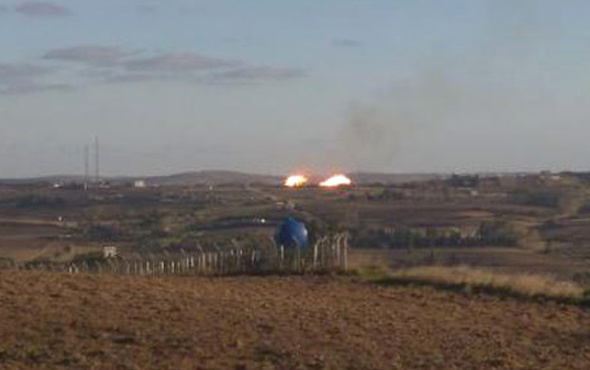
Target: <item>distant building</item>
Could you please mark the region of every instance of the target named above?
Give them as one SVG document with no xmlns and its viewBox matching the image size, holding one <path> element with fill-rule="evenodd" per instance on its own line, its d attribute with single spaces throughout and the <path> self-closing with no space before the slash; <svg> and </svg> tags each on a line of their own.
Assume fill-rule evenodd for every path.
<svg viewBox="0 0 590 370">
<path fill-rule="evenodd" d="M 462 187 L 473 188 L 478 187 L 480 179 L 478 175 L 461 175 L 453 174 L 450 178 L 446 180 L 447 185 L 454 187 Z"/>
<path fill-rule="evenodd" d="M 112 258 L 117 257 L 118 254 L 117 247 L 113 246 L 103 246 L 103 257 L 106 258 Z"/>
<path fill-rule="evenodd" d="M 136 180 L 134 183 L 134 187 L 137 188 L 146 188 L 147 186 L 146 181 L 144 180 Z"/>
<path fill-rule="evenodd" d="M 279 210 L 294 210 L 296 207 L 295 203 L 293 201 L 289 200 L 290 201 L 277 201 L 276 204 L 276 209 Z"/>
<path fill-rule="evenodd" d="M 540 177 L 543 181 L 554 182 L 560 182 L 562 179 L 562 177 L 558 174 L 551 173 L 550 171 L 543 171 L 540 173 Z"/>
</svg>

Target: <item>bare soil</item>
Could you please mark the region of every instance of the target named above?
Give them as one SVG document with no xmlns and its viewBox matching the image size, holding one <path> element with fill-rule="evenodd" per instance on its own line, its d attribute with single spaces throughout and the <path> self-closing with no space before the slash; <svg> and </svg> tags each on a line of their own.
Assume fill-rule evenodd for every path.
<svg viewBox="0 0 590 370">
<path fill-rule="evenodd" d="M 152 278 L 0 271 L 0 369 L 43 369 L 62 368 L 85 369 L 381 369 L 412 368 L 437 369 L 445 368 L 552 369 L 586 369 L 590 367 L 590 313 L 580 307 L 489 296 L 438 291 L 428 288 L 378 286 L 354 281 L 348 278 L 317 277 Z"/>
</svg>

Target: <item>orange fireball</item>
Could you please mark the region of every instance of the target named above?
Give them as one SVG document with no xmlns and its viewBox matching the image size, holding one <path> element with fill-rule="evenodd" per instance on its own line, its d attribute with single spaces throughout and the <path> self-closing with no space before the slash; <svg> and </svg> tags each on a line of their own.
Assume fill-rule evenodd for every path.
<svg viewBox="0 0 590 370">
<path fill-rule="evenodd" d="M 289 187 L 300 187 L 304 185 L 308 182 L 308 180 L 305 176 L 301 175 L 292 175 L 287 178 L 284 182 L 284 186 Z"/>
<path fill-rule="evenodd" d="M 351 185 L 352 182 L 351 179 L 342 174 L 337 174 L 327 179 L 319 184 L 322 187 L 336 187 L 346 185 Z"/>
</svg>

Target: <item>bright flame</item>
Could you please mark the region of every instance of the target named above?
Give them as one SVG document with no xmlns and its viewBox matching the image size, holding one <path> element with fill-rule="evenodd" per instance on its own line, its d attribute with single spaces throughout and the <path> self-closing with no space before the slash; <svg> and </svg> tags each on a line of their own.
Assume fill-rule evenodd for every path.
<svg viewBox="0 0 590 370">
<path fill-rule="evenodd" d="M 351 179 L 350 179 L 344 175 L 340 174 L 336 175 L 335 175 L 320 183 L 321 188 L 322 187 L 336 187 L 344 185 L 349 185 L 352 183 Z"/>
<path fill-rule="evenodd" d="M 307 183 L 309 181 L 308 180 L 305 176 L 301 175 L 293 175 L 291 176 L 290 176 L 285 180 L 284 185 L 288 187 L 300 187 Z"/>
</svg>

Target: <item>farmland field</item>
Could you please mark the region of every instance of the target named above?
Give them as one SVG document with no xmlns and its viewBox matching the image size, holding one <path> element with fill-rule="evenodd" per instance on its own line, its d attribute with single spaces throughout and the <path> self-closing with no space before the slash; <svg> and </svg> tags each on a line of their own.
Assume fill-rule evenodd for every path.
<svg viewBox="0 0 590 370">
<path fill-rule="evenodd" d="M 322 277 L 148 278 L 83 275 L 79 276 L 30 272 L 0 272 L 0 367 L 8 369 L 48 369 L 65 367 L 83 369 L 380 369 L 412 368 L 586 369 L 590 359 L 590 313 L 578 307 L 548 302 L 527 301 L 483 295 L 474 295 L 437 291 L 430 288 L 377 286 L 344 278 Z"/>
<path fill-rule="evenodd" d="M 0 268 L 0 329 L 0 368 L 15 369 L 398 369 L 412 368 L 587 369 L 590 362 L 589 312 L 586 305 L 590 282 L 590 235 L 588 231 L 588 186 L 574 178 L 556 184 L 517 178 L 488 187 L 457 188 L 442 180 L 402 185 L 362 184 L 335 189 L 314 188 L 288 189 L 275 186 L 232 184 L 221 186 L 167 186 L 138 189 L 120 185 L 87 189 L 7 184 L 0 193 Z M 113 262 L 102 254 L 103 246 L 115 247 L 118 261 L 130 261 L 143 256 L 181 256 L 198 251 L 215 251 L 234 246 L 274 248 L 273 236 L 279 224 L 288 216 L 299 218 L 308 226 L 311 244 L 328 236 L 343 233 L 350 237 L 349 267 L 359 275 L 331 276 L 241 276 L 212 278 L 181 276 L 155 277 L 100 274 L 68 274 L 34 271 L 57 262 L 63 266 L 91 261 Z M 564 300 L 529 293 L 561 284 L 573 284 L 576 297 Z M 389 276 L 393 285 L 370 283 L 362 271 Z M 540 274 L 540 278 L 516 276 L 490 278 L 489 271 L 495 274 Z M 469 287 L 454 279 L 457 271 L 472 279 Z M 512 284 L 523 294 L 505 294 Z"/>
<path fill-rule="evenodd" d="M 22 263 L 35 260 L 68 260 L 92 251 L 100 251 L 103 245 L 115 245 L 123 256 L 194 249 L 196 245 L 213 248 L 235 244 L 256 245 L 270 241 L 279 222 L 290 215 L 299 218 L 309 225 L 312 241 L 331 233 L 348 231 L 356 260 L 378 259 L 396 267 L 419 264 L 465 264 L 489 267 L 497 270 L 550 273 L 565 277 L 590 271 L 590 238 L 586 202 L 588 190 L 586 183 L 572 175 L 554 184 L 535 174 L 525 177 L 507 177 L 494 180 L 482 179 L 479 185 L 469 188 L 457 187 L 445 180 L 399 184 L 356 184 L 351 187 L 328 189 L 313 187 L 294 189 L 268 185 L 225 184 L 220 186 L 180 185 L 136 189 L 122 184 L 85 190 L 77 186 L 55 188 L 48 184 L 7 184 L 0 186 L 0 256 Z"/>
</svg>

